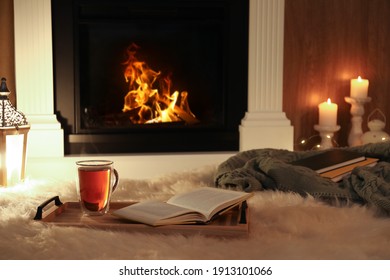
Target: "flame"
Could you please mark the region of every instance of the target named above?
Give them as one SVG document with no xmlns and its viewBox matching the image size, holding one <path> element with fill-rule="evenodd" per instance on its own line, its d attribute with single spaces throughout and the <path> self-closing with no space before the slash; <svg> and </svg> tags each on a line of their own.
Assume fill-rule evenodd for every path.
<svg viewBox="0 0 390 280">
<path fill-rule="evenodd" d="M 123 112 L 130 112 L 130 120 L 134 123 L 142 124 L 166 122 L 180 122 L 184 121 L 190 123 L 197 123 L 198 121 L 195 116 L 190 110 L 188 102 L 188 92 L 184 91 L 179 94 L 178 90 L 171 93 L 172 81 L 170 75 L 163 77 L 161 71 L 153 71 L 145 62 L 137 60 L 136 53 L 140 47 L 133 43 L 126 49 L 127 59 L 123 64 L 126 66 L 124 73 L 124 77 L 129 86 L 129 90 L 124 99 Z M 180 105 L 177 104 L 180 98 Z"/>
</svg>

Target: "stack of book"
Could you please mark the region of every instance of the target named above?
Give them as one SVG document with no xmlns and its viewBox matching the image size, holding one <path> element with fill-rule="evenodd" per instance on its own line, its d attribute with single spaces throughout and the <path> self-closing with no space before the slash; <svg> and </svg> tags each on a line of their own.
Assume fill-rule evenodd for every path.
<svg viewBox="0 0 390 280">
<path fill-rule="evenodd" d="M 326 151 L 307 158 L 305 158 L 292 162 L 293 166 L 294 165 L 304 166 L 312 169 L 318 173 L 323 177 L 328 178 L 335 182 L 339 182 L 343 178 L 351 173 L 354 168 L 364 166 L 373 166 L 377 163 L 378 159 L 362 156 L 361 154 L 350 151 L 339 149 L 331 149 L 333 150 Z"/>
</svg>

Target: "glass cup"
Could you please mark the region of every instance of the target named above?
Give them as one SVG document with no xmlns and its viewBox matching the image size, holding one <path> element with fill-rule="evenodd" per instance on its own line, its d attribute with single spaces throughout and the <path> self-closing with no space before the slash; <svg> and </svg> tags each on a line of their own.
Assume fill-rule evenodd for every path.
<svg viewBox="0 0 390 280">
<path fill-rule="evenodd" d="M 108 212 L 111 195 L 117 186 L 119 179 L 118 172 L 114 169 L 112 161 L 106 160 L 85 160 L 76 162 L 78 177 L 76 181 L 78 195 L 82 212 L 86 215 L 103 215 Z"/>
</svg>

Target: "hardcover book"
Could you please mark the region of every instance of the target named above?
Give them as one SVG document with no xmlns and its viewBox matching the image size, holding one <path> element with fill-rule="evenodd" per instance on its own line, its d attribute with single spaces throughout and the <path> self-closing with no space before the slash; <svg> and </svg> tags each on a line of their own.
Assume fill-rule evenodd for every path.
<svg viewBox="0 0 390 280">
<path fill-rule="evenodd" d="M 290 163 L 291 164 L 310 168 L 320 174 L 325 172 L 345 166 L 358 162 L 362 161 L 366 159 L 366 157 L 358 153 L 350 151 L 339 149 L 332 149 L 327 151 L 326 151 L 307 158 L 304 158 Z"/>
<path fill-rule="evenodd" d="M 249 199 L 254 194 L 245 192 L 207 187 L 203 187 L 189 192 L 179 194 L 174 196 L 165 202 L 152 200 L 136 203 L 126 207 L 117 210 L 112 213 L 115 216 L 137 222 L 155 226 L 181 224 L 206 224 L 215 219 L 222 214 Z"/>
</svg>

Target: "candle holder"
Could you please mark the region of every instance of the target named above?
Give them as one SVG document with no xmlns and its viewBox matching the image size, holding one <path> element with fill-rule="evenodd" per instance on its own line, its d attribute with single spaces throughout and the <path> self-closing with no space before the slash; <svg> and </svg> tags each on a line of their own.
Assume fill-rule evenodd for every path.
<svg viewBox="0 0 390 280">
<path fill-rule="evenodd" d="M 363 136 L 362 125 L 363 120 L 362 116 L 364 115 L 364 104 L 370 102 L 372 97 L 360 98 L 345 97 L 345 101 L 351 105 L 350 114 L 351 112 L 351 122 L 352 126 L 348 137 L 348 143 L 350 147 L 352 147 L 362 145 L 362 134 Z"/>
<path fill-rule="evenodd" d="M 321 141 L 319 149 L 325 149 L 332 148 L 333 146 L 332 140 L 335 132 L 339 131 L 340 130 L 340 126 L 339 125 L 331 126 L 316 125 L 315 124 L 314 129 L 318 131 L 321 137 Z"/>
</svg>

